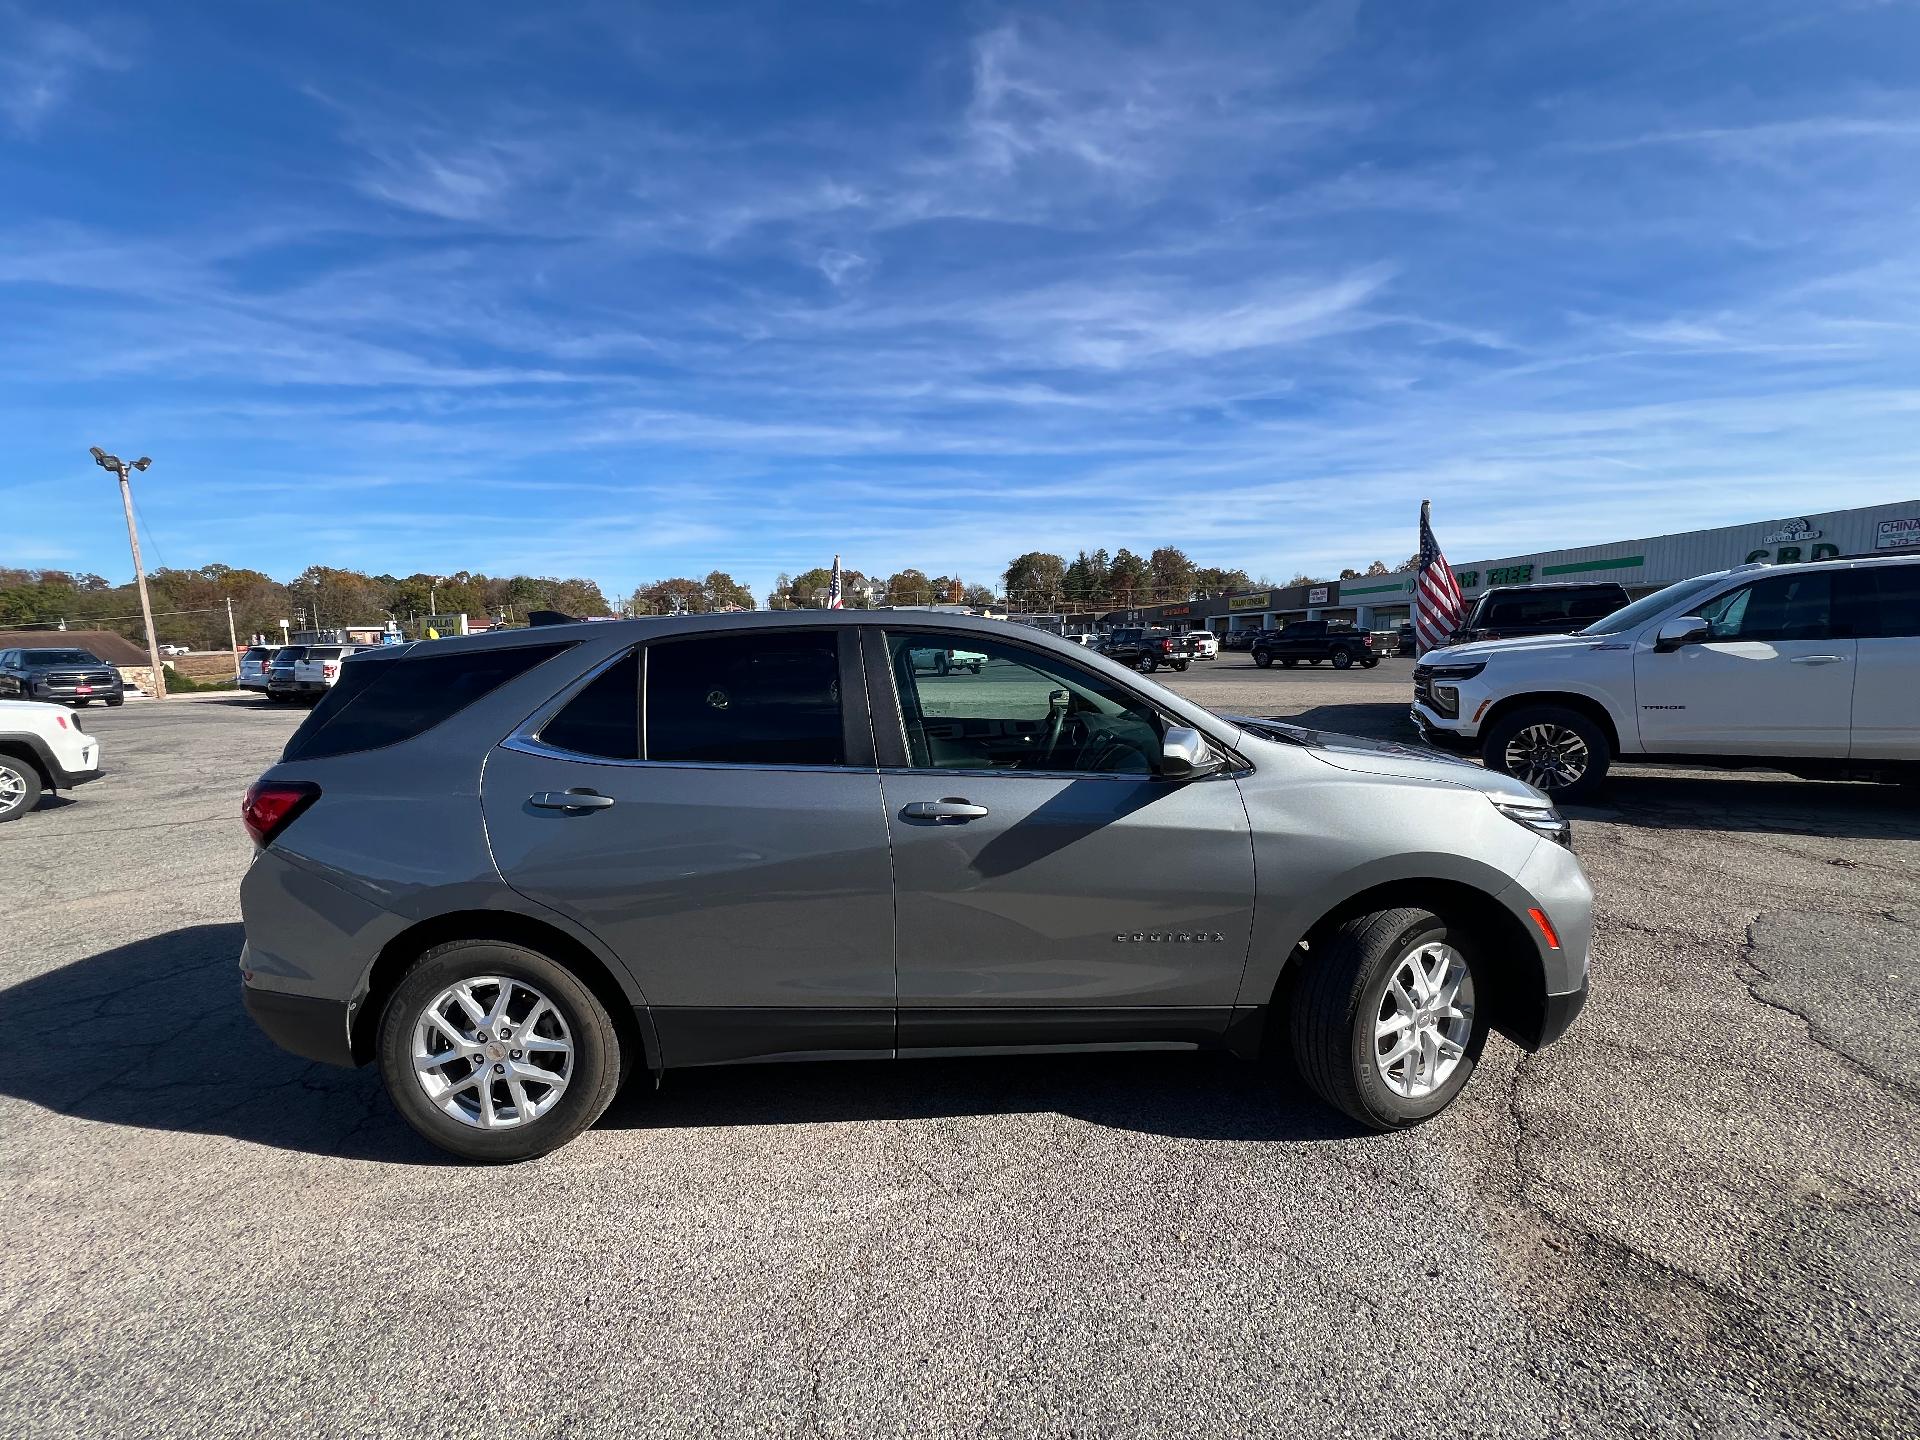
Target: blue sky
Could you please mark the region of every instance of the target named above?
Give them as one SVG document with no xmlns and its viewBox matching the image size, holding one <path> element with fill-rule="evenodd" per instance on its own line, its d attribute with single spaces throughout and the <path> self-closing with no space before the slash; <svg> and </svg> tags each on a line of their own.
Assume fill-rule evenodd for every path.
<svg viewBox="0 0 1920 1440">
<path fill-rule="evenodd" d="M 988 581 L 1020 550 L 1179 543 L 1197 560 L 1276 576 L 1408 555 L 1420 497 L 1458 559 L 1920 495 L 1920 13 L 1904 3 L 1142 5 L 841 4 L 231 5 L 102 8 L 0 1 L 0 561 L 129 573 L 116 496 L 86 446 L 156 457 L 140 492 L 150 555 L 171 566 L 247 562 L 284 577 L 306 566 L 588 574 L 608 587 L 722 567 L 763 592 L 775 573 L 831 558 L 880 574 L 908 563 Z"/>
</svg>

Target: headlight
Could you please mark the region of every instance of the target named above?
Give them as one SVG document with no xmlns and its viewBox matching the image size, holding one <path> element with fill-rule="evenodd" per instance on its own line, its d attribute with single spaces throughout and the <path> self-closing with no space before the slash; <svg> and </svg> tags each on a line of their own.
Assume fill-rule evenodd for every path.
<svg viewBox="0 0 1920 1440">
<path fill-rule="evenodd" d="M 1539 835 L 1571 850 L 1571 823 L 1551 805 L 1543 806 L 1502 798 L 1489 797 L 1495 808 L 1512 820 Z"/>
<path fill-rule="evenodd" d="M 1480 674 L 1485 669 L 1486 661 L 1454 664 L 1443 664 L 1431 667 L 1428 678 L 1432 680 L 1461 680 L 1470 679 Z"/>
</svg>

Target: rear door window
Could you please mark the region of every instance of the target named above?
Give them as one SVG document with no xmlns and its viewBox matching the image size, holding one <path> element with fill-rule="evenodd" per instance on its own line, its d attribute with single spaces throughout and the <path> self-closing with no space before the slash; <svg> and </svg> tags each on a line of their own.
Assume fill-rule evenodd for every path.
<svg viewBox="0 0 1920 1440">
<path fill-rule="evenodd" d="M 772 766 L 839 766 L 847 764 L 846 722 L 842 707 L 838 634 L 830 629 L 700 636 L 657 642 L 646 648 L 643 727 L 645 758 L 651 761 Z"/>
<path fill-rule="evenodd" d="M 586 686 L 540 731 L 539 738 L 544 744 L 579 755 L 632 761 L 640 756 L 639 737 L 640 665 L 637 652 L 629 652 Z"/>
</svg>

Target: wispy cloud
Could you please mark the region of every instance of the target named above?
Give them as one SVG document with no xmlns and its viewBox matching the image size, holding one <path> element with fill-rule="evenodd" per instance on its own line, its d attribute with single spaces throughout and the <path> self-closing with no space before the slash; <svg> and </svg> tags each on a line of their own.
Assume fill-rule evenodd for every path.
<svg viewBox="0 0 1920 1440">
<path fill-rule="evenodd" d="M 104 25 L 83 25 L 31 14 L 15 5 L 0 5 L 0 115 L 18 136 L 34 137 L 60 107 L 77 98 L 76 89 L 92 81 L 131 67 L 127 34 Z M 101 105 L 111 104 L 102 86 Z"/>
</svg>

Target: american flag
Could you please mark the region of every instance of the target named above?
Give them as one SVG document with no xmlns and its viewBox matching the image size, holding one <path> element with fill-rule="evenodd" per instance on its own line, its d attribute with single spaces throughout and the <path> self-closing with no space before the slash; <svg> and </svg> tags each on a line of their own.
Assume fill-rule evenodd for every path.
<svg viewBox="0 0 1920 1440">
<path fill-rule="evenodd" d="M 1420 545 L 1415 587 L 1414 625 L 1421 652 L 1447 645 L 1464 614 L 1464 601 L 1458 584 L 1433 534 L 1430 522 L 1430 501 L 1421 503 L 1419 531 Z"/>
<path fill-rule="evenodd" d="M 842 590 L 842 575 L 840 557 L 836 554 L 833 561 L 827 604 L 827 608 L 844 608 Z"/>
</svg>

